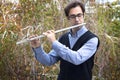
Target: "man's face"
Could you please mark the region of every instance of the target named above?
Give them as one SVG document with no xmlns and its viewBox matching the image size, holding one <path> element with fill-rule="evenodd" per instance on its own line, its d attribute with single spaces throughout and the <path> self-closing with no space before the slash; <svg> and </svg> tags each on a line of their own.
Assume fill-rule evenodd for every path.
<svg viewBox="0 0 120 80">
<path fill-rule="evenodd" d="M 76 6 L 78 7 L 73 8 L 70 10 L 68 19 L 69 19 L 71 25 L 75 25 L 80 24 L 84 22 L 84 15 L 80 6 Z"/>
</svg>

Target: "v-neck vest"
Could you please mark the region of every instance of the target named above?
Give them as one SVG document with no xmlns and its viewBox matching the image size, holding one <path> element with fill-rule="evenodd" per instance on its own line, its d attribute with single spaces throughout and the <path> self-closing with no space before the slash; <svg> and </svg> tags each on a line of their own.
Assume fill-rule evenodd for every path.
<svg viewBox="0 0 120 80">
<path fill-rule="evenodd" d="M 94 54 L 92 57 L 83 63 L 79 65 L 75 65 L 69 62 L 64 60 L 61 58 L 60 61 L 60 72 L 58 76 L 58 79 L 56 80 L 92 80 L 92 70 L 94 63 Z M 94 37 L 98 37 L 96 35 L 89 31 L 88 31 L 82 35 L 77 41 L 73 47 L 72 50 L 76 51 L 82 47 L 87 41 Z M 67 34 L 62 35 L 60 39 L 59 38 L 59 42 L 60 42 L 70 48 L 70 45 L 68 35 L 70 33 L 65 33 Z M 98 41 L 98 45 L 99 47 L 99 43 Z"/>
</svg>

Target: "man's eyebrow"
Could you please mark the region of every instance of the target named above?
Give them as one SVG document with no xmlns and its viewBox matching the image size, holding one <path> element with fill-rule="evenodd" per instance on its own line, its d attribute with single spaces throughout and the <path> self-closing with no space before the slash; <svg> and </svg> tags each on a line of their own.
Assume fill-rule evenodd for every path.
<svg viewBox="0 0 120 80">
<path fill-rule="evenodd" d="M 69 14 L 74 16 L 75 15 L 83 14 L 84 13 L 80 13 L 76 14 Z"/>
</svg>

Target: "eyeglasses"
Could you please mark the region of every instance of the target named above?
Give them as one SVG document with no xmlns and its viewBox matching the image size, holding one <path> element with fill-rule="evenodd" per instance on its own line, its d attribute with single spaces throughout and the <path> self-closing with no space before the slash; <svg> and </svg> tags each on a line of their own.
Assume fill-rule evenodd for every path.
<svg viewBox="0 0 120 80">
<path fill-rule="evenodd" d="M 83 16 L 83 15 L 84 14 L 80 13 L 76 15 L 73 14 L 68 17 L 70 19 L 75 19 L 77 16 L 79 18 Z"/>
</svg>

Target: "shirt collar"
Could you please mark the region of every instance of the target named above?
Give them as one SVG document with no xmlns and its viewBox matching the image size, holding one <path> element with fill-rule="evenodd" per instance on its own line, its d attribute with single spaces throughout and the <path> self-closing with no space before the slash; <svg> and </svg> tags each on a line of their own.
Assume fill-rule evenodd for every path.
<svg viewBox="0 0 120 80">
<path fill-rule="evenodd" d="M 70 31 L 70 36 L 73 37 L 79 37 L 83 35 L 84 33 L 88 31 L 88 29 L 84 26 L 82 26 L 73 36 L 71 30 Z"/>
</svg>

